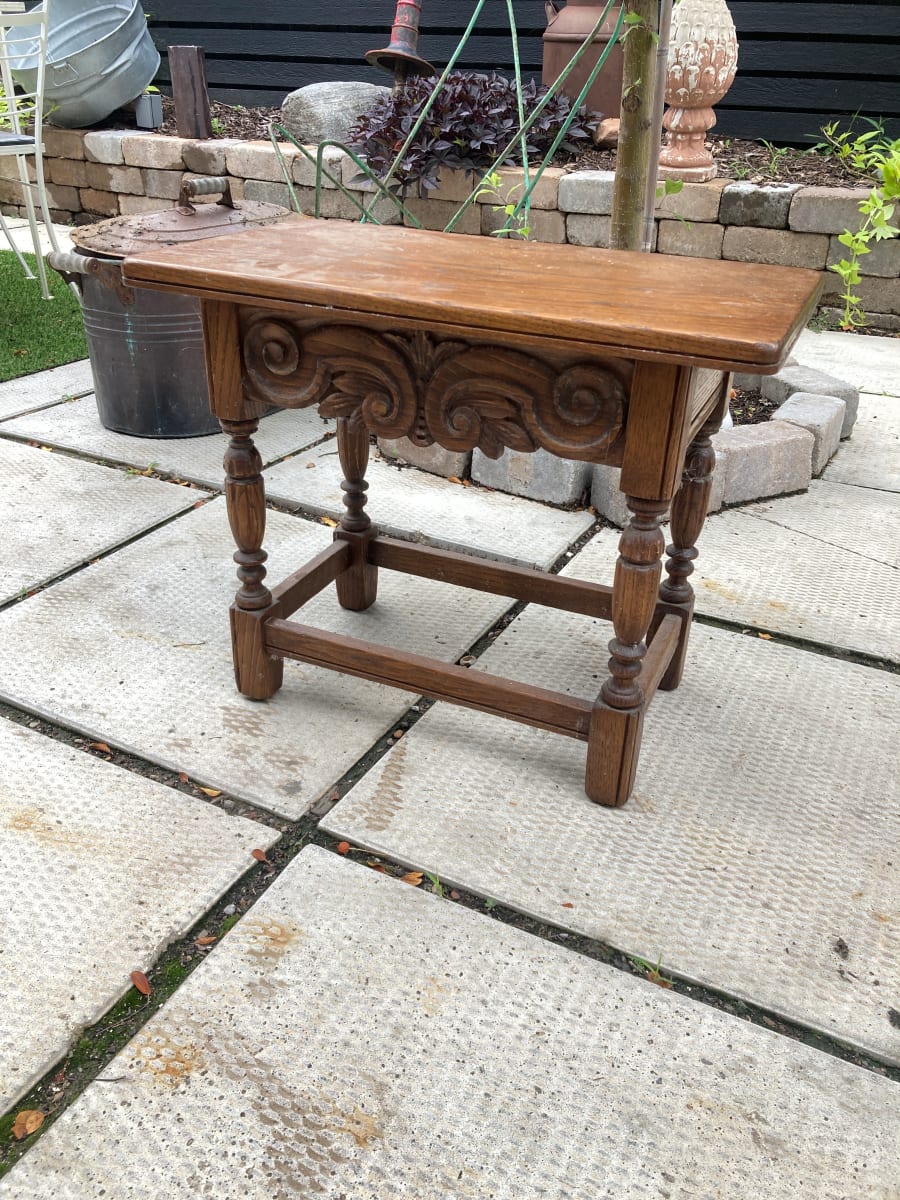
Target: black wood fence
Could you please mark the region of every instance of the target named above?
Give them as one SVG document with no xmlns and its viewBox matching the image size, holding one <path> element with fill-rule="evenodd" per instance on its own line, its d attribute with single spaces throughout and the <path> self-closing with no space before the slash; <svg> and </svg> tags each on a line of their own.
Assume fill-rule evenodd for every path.
<svg viewBox="0 0 900 1200">
<path fill-rule="evenodd" d="M 876 0 L 872 3 L 728 0 L 740 41 L 739 76 L 718 109 L 718 133 L 803 145 L 831 117 L 847 119 L 856 114 L 884 120 L 892 134 L 900 136 L 900 0 Z M 211 98 L 241 105 L 278 105 L 289 90 L 311 83 L 338 80 L 388 81 L 388 76 L 363 62 L 364 52 L 387 45 L 395 0 L 144 0 L 153 36 L 163 54 L 169 44 L 195 44 L 205 48 Z M 467 69 L 511 69 L 512 60 L 506 0 L 488 0 L 459 64 Z M 438 66 L 445 64 L 474 10 L 474 0 L 423 0 L 420 53 Z M 514 0 L 524 73 L 540 77 L 545 12 L 543 0 Z M 164 87 L 168 79 L 165 57 L 159 81 Z"/>
</svg>

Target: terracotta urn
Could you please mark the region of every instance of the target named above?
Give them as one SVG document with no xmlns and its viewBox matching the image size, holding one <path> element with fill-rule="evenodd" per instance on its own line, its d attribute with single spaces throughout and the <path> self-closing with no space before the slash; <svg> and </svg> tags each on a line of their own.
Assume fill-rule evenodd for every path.
<svg viewBox="0 0 900 1200">
<path fill-rule="evenodd" d="M 660 177 L 695 182 L 704 182 L 715 178 L 717 167 L 705 144 L 706 134 L 715 124 L 714 106 L 727 92 L 733 81 L 737 67 L 738 47 L 734 24 L 725 0 L 680 0 L 674 7 L 667 65 L 665 99 L 669 106 L 663 120 L 666 138 L 660 157 Z"/>
</svg>

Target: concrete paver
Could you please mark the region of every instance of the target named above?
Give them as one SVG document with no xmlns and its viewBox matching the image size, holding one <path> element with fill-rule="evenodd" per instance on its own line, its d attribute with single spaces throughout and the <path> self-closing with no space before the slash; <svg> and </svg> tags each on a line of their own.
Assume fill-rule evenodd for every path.
<svg viewBox="0 0 900 1200">
<path fill-rule="evenodd" d="M 4 530 L 5 550 L 0 560 L 0 603 L 7 601 L 88 560 L 176 514 L 192 508 L 205 494 L 143 477 L 131 477 L 108 468 L 55 454 L 46 450 L 0 439 L 0 475 L 5 483 L 0 492 L 0 523 Z"/>
<path fill-rule="evenodd" d="M 187 1199 L 202 1194 L 221 1200 L 321 1195 L 349 1200 L 440 1197 L 480 1200 L 586 1200 L 716 1196 L 728 1200 L 780 1200 L 815 1197 L 890 1199 L 896 1192 L 895 1134 L 900 1114 L 900 1089 L 882 1078 L 450 904 L 312 847 L 305 851 L 106 1070 L 118 1084 L 93 1083 L 0 1184 L 3 1200 Z"/>
<path fill-rule="evenodd" d="M 94 397 L 89 396 L 71 403 L 23 416 L 0 425 L 0 436 L 7 432 L 58 447 L 72 450 L 143 470 L 152 464 L 156 469 L 207 486 L 222 488 L 224 480 L 223 461 L 227 440 L 221 432 L 194 438 L 161 439 L 141 438 L 106 430 L 100 422 Z M 311 445 L 335 429 L 335 421 L 323 421 L 312 409 L 299 412 L 279 412 L 263 418 L 254 440 L 265 464 Z"/>
<path fill-rule="evenodd" d="M 383 532 L 417 537 L 432 544 L 532 566 L 547 568 L 594 522 L 589 512 L 565 512 L 513 496 L 460 485 L 414 469 L 401 469 L 373 458 L 366 473 L 369 484 L 367 512 Z M 343 511 L 340 468 L 336 445 L 323 445 L 274 467 L 265 473 L 269 498 L 286 505 L 296 504 L 308 511 L 337 518 Z"/>
<path fill-rule="evenodd" d="M 605 941 L 685 977 L 748 1000 L 900 1064 L 900 1033 L 891 1016 L 900 964 L 900 787 L 895 751 L 900 739 L 900 677 L 730 632 L 694 625 L 686 675 L 678 691 L 657 694 L 646 722 L 634 796 L 620 811 L 597 807 L 583 796 L 585 748 L 572 740 L 438 704 L 345 797 L 322 823 L 329 832 L 558 925 Z M 608 623 L 531 607 L 513 621 L 479 661 L 478 668 L 584 696 L 595 695 L 606 668 Z M 607 573 L 601 555 L 588 546 L 566 572 L 599 580 Z"/>
<path fill-rule="evenodd" d="M 149 969 L 169 942 L 187 932 L 202 915 L 254 862 L 250 850 L 271 846 L 279 835 L 266 827 L 226 812 L 0 719 L 0 863 L 0 1099 L 0 1111 L 5 1111 L 63 1056 L 84 1027 L 96 1021 L 130 986 L 130 972 Z"/>
<path fill-rule="evenodd" d="M 896 616 L 900 603 L 900 573 L 888 563 L 896 554 L 897 513 L 893 495 L 874 491 L 862 495 L 857 505 L 854 495 L 863 489 L 843 489 L 855 493 L 842 504 L 831 491 L 819 518 L 797 516 L 816 502 L 797 497 L 768 501 L 765 519 L 760 519 L 757 505 L 710 516 L 700 537 L 692 582 L 697 596 L 697 611 L 718 618 L 900 662 L 900 624 Z M 593 540 L 594 552 L 605 565 L 605 579 L 611 580 L 619 541 L 617 531 L 603 529 Z M 815 488 L 836 486 L 813 484 L 809 496 L 823 495 Z"/>
<path fill-rule="evenodd" d="M 896 493 L 900 491 L 900 398 L 862 394 L 860 398 L 859 415 L 851 440 L 844 442 L 823 473 L 823 478 L 827 481 Z M 894 505 L 897 501 L 889 497 L 886 502 Z"/>
<path fill-rule="evenodd" d="M 384 734 L 415 699 L 408 693 L 293 662 L 285 665 L 285 686 L 272 700 L 262 704 L 242 698 L 235 690 L 231 660 L 228 609 L 235 589 L 233 548 L 223 499 L 218 499 L 0 615 L 0 694 L 14 703 L 178 770 L 290 818 L 298 817 Z M 382 571 L 378 601 L 367 613 L 349 613 L 339 607 L 331 587 L 302 610 L 306 622 L 454 662 L 511 604 L 506 599 Z M 271 580 L 283 579 L 332 541 L 329 528 L 272 511 L 266 534 Z"/>
<path fill-rule="evenodd" d="M 834 331 L 816 332 L 809 329 L 802 332 L 792 351 L 793 356 L 801 363 L 831 374 L 865 392 L 900 396 L 900 340 L 895 337 L 866 336 Z"/>
<path fill-rule="evenodd" d="M 11 417 L 56 403 L 66 398 L 80 396 L 93 390 L 93 379 L 89 360 L 84 359 L 39 373 L 12 380 L 0 382 L 0 422 Z M 5 428 L 0 424 L 0 433 Z"/>
</svg>

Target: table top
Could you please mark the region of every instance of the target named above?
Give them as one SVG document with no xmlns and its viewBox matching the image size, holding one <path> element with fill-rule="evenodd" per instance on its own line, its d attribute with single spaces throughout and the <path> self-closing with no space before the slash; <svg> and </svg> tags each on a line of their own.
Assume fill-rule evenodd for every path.
<svg viewBox="0 0 900 1200">
<path fill-rule="evenodd" d="M 127 283 L 255 304 L 271 301 L 326 306 L 333 310 L 414 319 L 462 329 L 584 342 L 636 358 L 651 358 L 772 374 L 782 365 L 793 342 L 814 311 L 822 285 L 818 272 L 804 269 L 445 234 L 412 229 L 297 218 L 219 238 L 141 252 L 126 259 L 122 270 Z"/>
</svg>

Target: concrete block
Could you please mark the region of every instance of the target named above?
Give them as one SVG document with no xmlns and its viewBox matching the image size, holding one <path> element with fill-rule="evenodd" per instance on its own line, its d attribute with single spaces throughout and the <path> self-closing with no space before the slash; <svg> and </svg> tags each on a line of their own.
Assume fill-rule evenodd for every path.
<svg viewBox="0 0 900 1200">
<path fill-rule="evenodd" d="M 811 367 L 795 364 L 784 368 L 775 375 L 762 377 L 759 386 L 764 398 L 782 403 L 796 393 L 830 396 L 843 400 L 845 407 L 841 437 L 849 437 L 856 419 L 859 400 L 859 390 L 852 385 Z"/>
<path fill-rule="evenodd" d="M 143 195 L 143 180 L 140 171 L 137 167 L 89 162 L 87 166 L 88 185 L 95 190 L 138 195 Z"/>
<path fill-rule="evenodd" d="M 87 188 L 83 188 L 78 191 L 83 211 L 105 217 L 119 215 L 119 197 L 113 193 Z"/>
<path fill-rule="evenodd" d="M 230 147 L 226 151 L 226 161 L 228 173 L 249 180 L 261 180 L 273 182 L 283 182 L 284 174 L 274 149 L 269 141 L 243 142 Z M 291 146 L 284 146 L 281 151 L 289 173 L 298 152 Z"/>
<path fill-rule="evenodd" d="M 278 205 L 287 208 L 291 208 L 291 196 L 287 184 L 253 178 L 247 178 L 243 183 L 244 197 L 249 201 L 254 201 Z"/>
<path fill-rule="evenodd" d="M 183 172 L 179 170 L 159 170 L 145 167 L 141 172 L 146 197 L 151 197 L 174 200 L 179 198 L 183 176 Z"/>
<path fill-rule="evenodd" d="M 729 225 L 783 229 L 787 228 L 789 212 L 793 196 L 802 188 L 799 184 L 778 183 L 759 185 L 745 182 L 729 183 L 722 193 L 718 220 L 724 225 Z"/>
<path fill-rule="evenodd" d="M 566 174 L 559 182 L 558 204 L 560 211 L 592 214 L 609 215 L 612 211 L 612 201 L 615 173 L 611 171 L 580 171 Z"/>
<path fill-rule="evenodd" d="M 85 133 L 83 139 L 84 157 L 90 162 L 120 165 L 125 162 L 123 144 L 126 138 L 133 138 L 153 136 L 149 134 L 138 134 L 134 131 L 124 130 L 104 130 Z"/>
<path fill-rule="evenodd" d="M 684 183 L 680 192 L 660 197 L 656 205 L 656 216 L 670 216 L 693 222 L 716 222 L 719 218 L 720 200 L 727 181 L 718 179 L 705 183 Z"/>
<path fill-rule="evenodd" d="M 329 171 L 335 178 L 343 180 L 344 162 L 353 162 L 342 151 L 334 147 L 329 147 L 324 150 L 322 159 L 323 169 L 321 184 L 323 188 L 335 188 L 337 184 L 326 176 L 325 170 Z M 292 177 L 295 182 L 304 186 L 315 187 L 317 170 L 316 166 L 298 152 L 292 160 Z M 310 152 L 315 153 L 318 147 L 312 146 L 305 148 Z"/>
<path fill-rule="evenodd" d="M 803 267 L 821 270 L 824 266 L 829 246 L 829 239 L 825 234 L 799 233 L 788 230 L 734 226 L 726 228 L 723 244 L 723 258 L 740 261 Z"/>
<path fill-rule="evenodd" d="M 896 279 L 900 274 L 900 237 L 889 240 L 870 244 L 869 253 L 861 256 L 858 261 L 860 273 L 865 276 L 878 276 Z M 831 237 L 827 261 L 828 266 L 839 262 L 848 257 L 850 252 L 847 247 L 841 244 L 836 235 Z M 834 275 L 835 281 L 840 285 L 840 280 Z"/>
<path fill-rule="evenodd" d="M 530 195 L 531 209 L 556 209 L 558 205 L 558 194 L 560 181 L 568 174 L 561 168 L 548 167 L 544 171 Z M 502 199 L 502 203 L 517 202 L 525 192 L 525 177 L 523 168 L 519 167 L 501 168 L 497 173 L 501 176 L 501 181 L 496 190 Z M 485 194 L 476 202 L 483 205 L 499 202 L 489 194 Z M 534 177 L 535 173 L 532 169 L 530 176 Z"/>
<path fill-rule="evenodd" d="M 405 201 L 405 206 L 421 223 L 423 228 L 433 230 L 443 230 L 458 211 L 460 205 L 456 202 L 427 199 L 410 198 Z M 473 235 L 480 235 L 481 231 L 482 212 L 478 206 L 472 205 L 462 215 L 452 232 Z M 404 223 L 410 225 L 409 221 L 404 218 Z"/>
<path fill-rule="evenodd" d="M 60 158 L 70 160 L 85 160 L 84 134 L 81 130 L 59 128 L 45 123 L 42 128 L 42 136 L 45 158 Z"/>
<path fill-rule="evenodd" d="M 321 217 L 328 219 L 340 219 L 354 221 L 359 221 L 362 212 L 351 199 L 336 189 L 329 189 L 321 194 Z M 373 209 L 373 214 L 381 224 L 400 224 L 402 217 L 393 202 L 385 198 L 380 198 Z M 296 186 L 294 190 L 302 213 L 312 216 L 315 210 L 315 188 Z M 248 180 L 246 186 L 247 199 L 269 199 L 269 195 L 261 195 L 261 189 L 273 189 L 285 185 L 265 184 L 252 180 Z M 367 205 L 373 197 L 364 193 L 357 193 L 359 203 Z M 289 201 L 272 200 L 270 202 L 289 205 Z M 285 186 L 283 194 L 288 194 Z"/>
<path fill-rule="evenodd" d="M 498 460 L 490 459 L 476 448 L 472 460 L 472 479 L 493 489 L 536 500 L 557 504 L 570 504 L 579 502 L 589 485 L 591 474 L 591 464 L 561 458 L 542 449 L 532 453 L 524 453 L 507 449 Z"/>
<path fill-rule="evenodd" d="M 185 168 L 199 175 L 226 175 L 226 153 L 229 148 L 241 144 L 239 139 L 222 139 L 220 140 L 184 140 L 182 147 L 182 157 Z"/>
<path fill-rule="evenodd" d="M 833 396 L 796 392 L 773 414 L 772 420 L 784 421 L 807 430 L 813 435 L 814 441 L 812 456 L 812 475 L 819 476 L 839 446 L 846 407 L 843 400 Z"/>
<path fill-rule="evenodd" d="M 71 213 L 81 211 L 81 203 L 77 187 L 53 184 L 46 185 L 48 203 L 51 208 Z"/>
<path fill-rule="evenodd" d="M 611 216 L 575 213 L 568 213 L 566 217 L 566 233 L 568 242 L 575 245 L 608 248 L 610 243 Z"/>
<path fill-rule="evenodd" d="M 445 478 L 455 477 L 460 480 L 468 471 L 471 461 L 471 452 L 454 452 L 435 445 L 424 447 L 415 446 L 407 437 L 395 440 L 378 439 L 378 448 L 385 458 L 410 465 Z"/>
<path fill-rule="evenodd" d="M 453 202 L 458 205 L 468 199 L 482 177 L 480 172 L 469 172 L 462 170 L 441 170 L 438 177 L 438 186 L 429 192 L 429 199 Z"/>
<path fill-rule="evenodd" d="M 868 196 L 869 188 L 839 188 L 814 186 L 803 188 L 792 197 L 789 215 L 789 227 L 793 230 L 819 233 L 838 234 L 846 229 L 857 230 L 862 220 L 858 204 Z"/>
<path fill-rule="evenodd" d="M 174 201 L 154 196 L 134 195 L 120 195 L 119 200 L 119 207 L 121 215 L 137 215 L 162 211 L 174 207 Z"/>
<path fill-rule="evenodd" d="M 890 279 L 872 275 L 862 278 L 860 284 L 854 287 L 854 291 L 859 297 L 863 310 L 867 313 L 877 313 L 900 314 L 900 279 Z M 837 276 L 829 272 L 826 278 L 825 298 L 834 300 L 840 290 L 840 282 Z"/>
<path fill-rule="evenodd" d="M 148 136 L 143 134 L 136 136 L 132 135 L 122 140 L 122 149 L 125 163 L 130 166 L 160 170 L 184 170 L 183 149 L 186 140 L 178 137 L 155 134 Z"/>
<path fill-rule="evenodd" d="M 562 212 L 535 209 L 527 214 L 522 214 L 522 218 L 528 230 L 527 238 L 532 241 L 557 244 L 566 243 L 566 218 Z M 484 204 L 481 208 L 481 234 L 491 234 L 505 224 L 507 216 L 502 209 L 498 211 Z M 521 235 L 514 231 L 509 235 L 513 240 L 521 240 Z"/>
<path fill-rule="evenodd" d="M 20 181 L 20 177 L 18 164 L 14 155 L 0 156 L 0 180 Z M 33 181 L 35 177 L 34 159 L 28 159 L 26 163 L 29 178 Z"/>
<path fill-rule="evenodd" d="M 725 231 L 723 225 L 708 223 L 692 223 L 675 220 L 663 220 L 659 222 L 657 249 L 659 253 L 704 258 L 721 258 Z"/>
<path fill-rule="evenodd" d="M 47 160 L 45 164 L 49 181 L 56 184 L 74 187 L 88 187 L 87 164 L 82 160 L 59 158 Z"/>
<path fill-rule="evenodd" d="M 759 425 L 736 427 L 713 436 L 713 444 L 717 454 L 724 450 L 725 456 L 724 503 L 734 504 L 807 489 L 811 478 L 814 439 L 810 431 L 779 421 L 770 421 Z"/>
<path fill-rule="evenodd" d="M 598 514 L 620 529 L 627 523 L 630 515 L 624 496 L 620 489 L 620 468 L 597 463 L 593 468 L 591 487 L 591 505 Z M 716 452 L 716 465 L 708 512 L 712 513 L 720 510 L 723 504 L 725 487 L 725 463 L 726 451 L 723 449 Z"/>
</svg>

